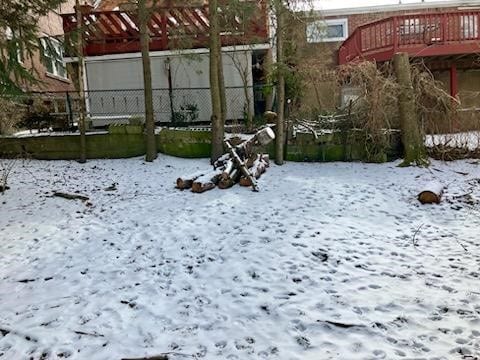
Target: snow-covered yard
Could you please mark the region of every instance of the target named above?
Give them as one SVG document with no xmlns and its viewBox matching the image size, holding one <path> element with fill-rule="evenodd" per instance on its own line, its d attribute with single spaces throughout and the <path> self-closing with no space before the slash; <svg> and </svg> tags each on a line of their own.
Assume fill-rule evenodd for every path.
<svg viewBox="0 0 480 360">
<path fill-rule="evenodd" d="M 394 163 L 380 165 L 353 163 L 308 164 L 290 163 L 282 167 L 272 166 L 260 180 L 260 194 L 238 187 L 199 194 L 174 190 L 175 177 L 208 166 L 207 160 L 188 160 L 162 156 L 156 162 L 146 165 L 141 159 L 89 161 L 85 166 L 74 162 L 31 161 L 17 165 L 10 179 L 11 188 L 0 200 L 0 359 L 60 359 L 116 359 L 172 352 L 172 359 L 194 358 L 217 359 L 473 359 L 480 356 L 480 230 L 480 165 L 472 161 L 445 163 L 434 162 L 430 169 L 397 168 Z M 415 196 L 423 181 L 437 179 L 449 185 L 443 202 L 438 206 L 418 205 Z M 90 195 L 92 205 L 50 196 L 53 189 Z M 117 191 L 104 190 L 115 182 Z"/>
</svg>

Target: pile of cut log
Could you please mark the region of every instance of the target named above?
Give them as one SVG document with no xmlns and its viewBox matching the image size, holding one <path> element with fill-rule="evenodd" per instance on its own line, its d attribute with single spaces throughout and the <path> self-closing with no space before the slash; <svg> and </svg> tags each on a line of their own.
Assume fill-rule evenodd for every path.
<svg viewBox="0 0 480 360">
<path fill-rule="evenodd" d="M 260 130 L 249 140 L 239 141 L 238 138 L 224 140 L 225 149 L 228 151 L 213 163 L 213 170 L 208 170 L 202 171 L 186 176 L 179 177 L 176 183 L 176 187 L 181 190 L 188 189 L 196 193 L 201 193 L 214 188 L 217 186 L 221 189 L 227 189 L 238 183 L 242 186 L 251 187 L 253 191 L 259 191 L 257 179 L 265 172 L 269 165 L 269 156 L 265 154 L 261 154 L 254 152 L 258 145 L 267 145 L 276 137 L 273 131 L 269 126 Z"/>
</svg>

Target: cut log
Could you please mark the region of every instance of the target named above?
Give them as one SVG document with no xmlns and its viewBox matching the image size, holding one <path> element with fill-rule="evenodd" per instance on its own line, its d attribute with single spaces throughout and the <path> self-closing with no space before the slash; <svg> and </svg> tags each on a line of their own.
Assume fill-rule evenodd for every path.
<svg viewBox="0 0 480 360">
<path fill-rule="evenodd" d="M 240 173 L 238 169 L 234 169 L 227 177 L 223 177 L 223 175 L 218 184 L 218 187 L 221 189 L 226 189 L 232 187 L 236 182 Z"/>
<path fill-rule="evenodd" d="M 265 127 L 265 128 L 257 132 L 255 136 L 257 140 L 260 145 L 267 145 L 272 141 L 275 139 L 275 134 L 273 130 L 269 127 Z"/>
<path fill-rule="evenodd" d="M 225 166 L 226 162 L 228 162 L 229 159 L 230 161 L 230 155 L 231 154 L 227 153 L 223 155 L 216 160 L 213 166 L 214 166 L 214 170 L 215 169 Z"/>
<path fill-rule="evenodd" d="M 258 156 L 253 165 L 249 170 L 251 176 L 255 178 L 256 179 L 260 178 L 260 177 L 266 170 L 267 165 L 262 158 L 262 155 L 258 155 Z M 250 178 L 243 176 L 242 177 L 239 182 L 241 186 L 251 186 L 251 183 Z"/>
<path fill-rule="evenodd" d="M 266 170 L 267 164 L 262 160 L 262 158 L 260 154 L 257 159 L 254 163 L 251 170 L 250 171 L 253 177 L 254 176 L 257 180 Z"/>
<path fill-rule="evenodd" d="M 251 185 L 253 191 L 259 191 L 258 186 L 255 180 L 251 175 L 246 167 L 244 162 L 239 156 L 236 151 L 229 142 L 228 140 L 225 140 L 224 143 L 228 150 L 237 167 L 239 168 L 241 172 L 245 177 L 250 179 Z"/>
<path fill-rule="evenodd" d="M 270 111 L 265 111 L 263 115 L 266 122 L 268 123 L 272 123 L 276 122 L 277 116 L 278 115 L 274 112 Z"/>
<path fill-rule="evenodd" d="M 251 182 L 249 178 L 247 178 L 244 176 L 242 176 L 239 181 L 239 185 L 245 187 L 249 187 L 251 186 Z"/>
<path fill-rule="evenodd" d="M 256 145 L 260 145 L 264 146 L 268 144 L 275 139 L 275 134 L 273 130 L 269 127 L 265 127 L 257 132 L 255 135 L 248 140 L 234 147 L 236 151 L 241 157 L 248 158 L 253 154 L 253 150 Z M 229 143 L 233 146 L 231 142 Z"/>
<path fill-rule="evenodd" d="M 443 194 L 444 189 L 444 185 L 438 182 L 434 181 L 429 183 L 428 183 L 424 186 L 423 190 L 419 192 L 418 196 L 418 200 L 423 204 L 431 204 L 433 203 L 438 204 L 441 202 L 441 198 Z"/>
<path fill-rule="evenodd" d="M 221 176 L 221 179 L 226 179 L 230 177 L 230 175 L 234 169 L 234 167 L 235 165 L 233 160 L 230 159 L 226 162 L 225 167 Z"/>
<path fill-rule="evenodd" d="M 192 190 L 191 191 L 195 193 L 202 193 L 209 190 L 213 189 L 216 185 L 212 182 L 201 183 L 199 182 L 194 182 L 192 186 Z"/>
<path fill-rule="evenodd" d="M 219 169 L 199 177 L 193 182 L 191 191 L 197 193 L 201 193 L 210 190 L 214 188 L 218 182 L 220 177 L 223 172 L 223 169 Z"/>
<path fill-rule="evenodd" d="M 206 173 L 207 172 L 202 170 L 193 174 L 179 177 L 176 182 L 176 186 L 177 188 L 182 190 L 191 188 L 195 180 Z"/>
<path fill-rule="evenodd" d="M 269 154 L 262 154 L 261 157 L 262 161 L 264 161 L 266 165 L 266 167 L 269 167 L 270 165 L 270 161 Z"/>
</svg>

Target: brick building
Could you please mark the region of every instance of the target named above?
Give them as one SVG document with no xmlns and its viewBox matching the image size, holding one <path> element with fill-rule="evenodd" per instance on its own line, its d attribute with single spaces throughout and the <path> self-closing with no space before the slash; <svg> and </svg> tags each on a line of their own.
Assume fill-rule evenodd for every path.
<svg viewBox="0 0 480 360">
<path fill-rule="evenodd" d="M 26 57 L 22 54 L 18 55 L 22 58 L 23 66 L 29 69 L 34 69 L 35 75 L 40 82 L 37 84 L 24 86 L 25 90 L 48 92 L 64 91 L 73 90 L 73 85 L 68 73 L 63 57 L 64 56 L 63 35 L 63 25 L 62 14 L 74 11 L 75 0 L 68 0 L 53 10 L 46 16 L 40 18 L 38 23 L 39 31 L 39 39 L 40 47 L 39 51 L 35 52 L 32 57 Z"/>
<path fill-rule="evenodd" d="M 318 12 L 303 25 L 298 50 L 307 61 L 313 58 L 321 59 L 325 74 L 323 83 L 311 86 L 317 88 L 306 92 L 305 102 L 317 102 L 318 107 L 324 110 L 331 110 L 342 103 L 342 91 L 332 78 L 332 71 L 336 66 L 361 60 L 371 60 L 380 63 L 391 60 L 395 52 L 409 52 L 412 61 L 419 60 L 424 62 L 437 79 L 443 83 L 446 90 L 459 99 L 463 108 L 480 109 L 480 69 L 477 55 L 480 51 L 480 1 L 444 1 L 442 2 L 426 2 L 329 10 Z"/>
</svg>

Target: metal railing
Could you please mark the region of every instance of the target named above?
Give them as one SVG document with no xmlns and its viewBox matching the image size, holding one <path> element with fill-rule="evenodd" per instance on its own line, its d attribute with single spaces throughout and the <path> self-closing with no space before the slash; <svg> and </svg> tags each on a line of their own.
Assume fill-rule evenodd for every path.
<svg viewBox="0 0 480 360">
<path fill-rule="evenodd" d="M 151 40 L 150 51 L 156 51 L 183 48 L 187 47 L 192 48 L 204 47 L 208 46 L 209 22 L 208 5 L 202 4 L 176 4 L 178 5 L 156 7 L 149 18 L 148 29 Z M 139 18 L 136 9 L 128 11 L 95 11 L 89 6 L 83 6 L 80 26 L 83 30 L 85 41 L 85 54 L 89 56 L 140 51 Z M 268 41 L 267 1 L 246 0 L 242 2 L 242 8 L 232 9 L 224 14 L 220 12 L 222 30 L 221 35 L 221 41 L 223 45 L 237 45 Z M 76 14 L 63 14 L 63 29 L 67 37 L 78 29 Z M 71 50 L 67 48 L 67 52 Z"/>
<path fill-rule="evenodd" d="M 357 28 L 341 46 L 339 52 L 339 63 L 343 64 L 360 59 L 383 61 L 388 60 L 398 51 L 408 52 L 412 56 L 431 56 L 464 53 L 475 53 L 480 51 L 480 47 L 478 43 L 480 39 L 480 10 L 416 14 L 395 16 L 363 25 Z"/>
<path fill-rule="evenodd" d="M 163 88 L 161 89 L 153 89 L 153 106 L 155 123 L 162 125 L 186 126 L 210 123 L 212 111 L 210 88 L 183 88 L 171 89 Z M 122 89 L 120 90 L 90 90 L 84 92 L 86 116 L 93 127 L 103 127 L 113 123 L 136 123 L 144 121 L 145 106 L 143 89 Z M 78 92 L 37 92 L 14 97 L 15 101 L 27 105 L 27 116 L 31 119 L 29 127 L 37 128 L 46 127 L 65 130 L 75 128 L 80 108 L 80 97 Z M 243 122 L 249 113 L 253 116 L 261 114 L 265 111 L 265 95 L 273 90 L 271 85 L 260 85 L 262 86 L 238 87 L 226 87 L 226 94 L 227 109 L 226 118 L 228 122 Z"/>
</svg>

